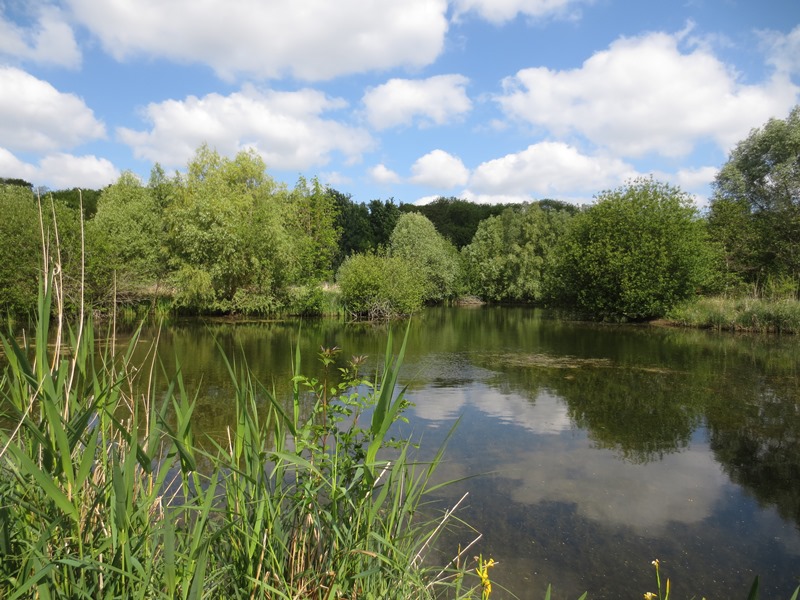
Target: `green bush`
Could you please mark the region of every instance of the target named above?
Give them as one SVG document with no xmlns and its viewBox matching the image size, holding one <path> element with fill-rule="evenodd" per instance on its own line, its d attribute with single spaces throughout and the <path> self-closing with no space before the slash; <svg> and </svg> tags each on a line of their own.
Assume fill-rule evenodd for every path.
<svg viewBox="0 0 800 600">
<path fill-rule="evenodd" d="M 408 262 L 398 257 L 373 254 L 350 255 L 342 264 L 337 274 L 337 282 L 340 288 L 342 304 L 346 312 L 353 316 L 377 319 L 409 315 L 422 309 L 425 290 L 425 283 Z"/>
</svg>

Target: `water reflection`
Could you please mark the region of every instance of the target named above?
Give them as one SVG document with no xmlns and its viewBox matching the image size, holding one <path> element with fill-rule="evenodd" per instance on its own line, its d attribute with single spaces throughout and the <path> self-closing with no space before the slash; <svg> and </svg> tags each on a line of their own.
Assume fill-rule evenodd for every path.
<svg viewBox="0 0 800 600">
<path fill-rule="evenodd" d="M 403 377 L 415 406 L 397 432 L 422 437 L 421 454 L 435 451 L 459 418 L 440 478 L 473 477 L 438 493 L 443 506 L 469 489 L 470 501 L 462 516 L 485 534 L 481 551 L 502 563 L 492 574 L 521 598 L 542 598 L 546 582 L 553 582 L 560 598 L 575 597 L 588 588 L 592 598 L 635 598 L 653 586 L 649 562 L 657 556 L 673 579 L 675 597 L 743 597 L 756 572 L 762 576 L 762 597 L 788 597 L 800 573 L 800 338 L 719 335 L 705 332 L 561 322 L 533 309 L 431 309 L 411 322 Z M 381 363 L 389 327 L 352 326 L 336 321 L 182 325 L 161 332 L 161 352 L 168 373 L 179 361 L 186 382 L 201 385 L 196 426 L 204 433 L 218 437 L 232 420 L 229 383 L 216 344 L 240 361 L 245 357 L 256 376 L 274 386 L 279 397 L 288 397 L 293 343 L 299 343 L 307 373 L 313 375 L 320 346 L 343 347 L 342 364 L 350 354 L 368 354 L 371 368 Z M 453 534 L 450 549 L 470 540 Z M 396 339 L 404 334 L 404 324 L 392 326 Z M 504 598 L 499 586 L 493 597 Z"/>
</svg>

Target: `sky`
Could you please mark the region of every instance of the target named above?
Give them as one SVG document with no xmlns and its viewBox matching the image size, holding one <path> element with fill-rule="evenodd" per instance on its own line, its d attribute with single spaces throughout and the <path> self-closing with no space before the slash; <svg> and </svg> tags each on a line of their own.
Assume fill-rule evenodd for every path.
<svg viewBox="0 0 800 600">
<path fill-rule="evenodd" d="M 317 179 L 360 202 L 393 198 L 395 202 L 424 203 L 445 195 L 490 204 L 551 198 L 579 204 L 644 175 L 675 185 L 706 207 L 715 175 L 737 142 L 772 118 L 785 118 L 800 101 L 800 0 L 0 0 L 0 177 L 20 178 L 53 189 L 105 187 L 129 169 L 146 181 L 156 162 L 168 172 L 182 171 L 203 143 L 227 157 L 251 148 L 263 157 L 269 175 L 292 188 L 300 176 Z"/>
</svg>

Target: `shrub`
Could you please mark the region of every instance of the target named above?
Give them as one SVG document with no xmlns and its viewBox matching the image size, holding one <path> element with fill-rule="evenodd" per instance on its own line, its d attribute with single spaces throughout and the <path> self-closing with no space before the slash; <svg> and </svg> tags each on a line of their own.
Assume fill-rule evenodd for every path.
<svg viewBox="0 0 800 600">
<path fill-rule="evenodd" d="M 392 257 L 373 254 L 361 254 L 348 257 L 338 269 L 337 280 L 341 293 L 341 302 L 346 312 L 354 316 L 374 318 L 391 318 L 414 313 L 422 308 L 425 288 L 424 283 L 408 262 L 398 257 Z"/>
</svg>

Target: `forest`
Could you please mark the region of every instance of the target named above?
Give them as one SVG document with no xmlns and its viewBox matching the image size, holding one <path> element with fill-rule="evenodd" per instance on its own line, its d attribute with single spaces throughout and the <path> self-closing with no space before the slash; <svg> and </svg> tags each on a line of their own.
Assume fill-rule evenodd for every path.
<svg viewBox="0 0 800 600">
<path fill-rule="evenodd" d="M 307 315 L 338 314 L 355 317 L 388 318 L 411 314 L 430 304 L 475 301 L 555 307 L 586 318 L 621 321 L 653 320 L 671 315 L 679 321 L 703 303 L 741 300 L 792 302 L 794 312 L 800 290 L 800 106 L 785 119 L 773 119 L 738 143 L 716 177 L 708 206 L 702 212 L 681 188 L 650 178 L 637 178 L 616 189 L 599 191 L 590 205 L 577 206 L 551 198 L 518 205 L 485 205 L 451 197 L 420 206 L 383 198 L 359 202 L 346 193 L 301 176 L 292 189 L 272 178 L 259 154 L 246 150 L 229 159 L 203 144 L 183 171 L 168 174 L 156 163 L 146 183 L 128 171 L 103 190 L 42 190 L 21 179 L 0 179 L 0 312 L 12 319 L 31 314 L 35 308 L 44 247 L 63 280 L 65 310 L 75 310 L 82 296 L 100 317 L 117 311 L 138 317 L 147 313 L 190 315 Z"/>
</svg>

